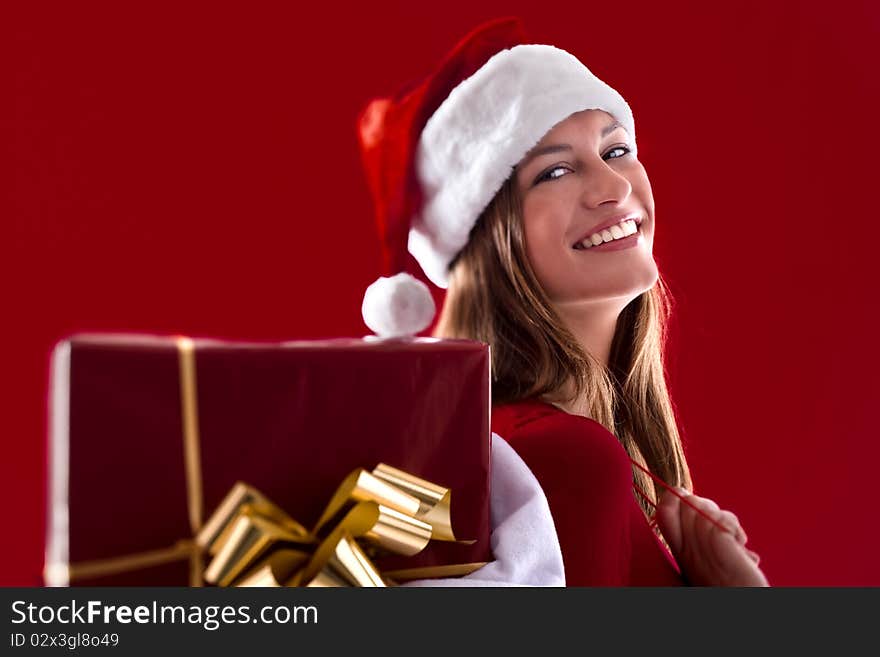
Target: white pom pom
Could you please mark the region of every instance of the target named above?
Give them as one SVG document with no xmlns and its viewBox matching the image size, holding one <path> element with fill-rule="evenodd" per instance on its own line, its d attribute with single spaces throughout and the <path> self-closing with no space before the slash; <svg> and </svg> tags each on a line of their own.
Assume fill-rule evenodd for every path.
<svg viewBox="0 0 880 657">
<path fill-rule="evenodd" d="M 435 314 L 435 305 L 429 289 L 425 284 L 406 273 L 401 273 L 391 277 L 381 277 L 368 287 L 365 293 L 362 308 L 362 315 L 367 326 L 376 334 L 382 337 L 397 337 L 415 335 L 429 326 Z"/>
</svg>

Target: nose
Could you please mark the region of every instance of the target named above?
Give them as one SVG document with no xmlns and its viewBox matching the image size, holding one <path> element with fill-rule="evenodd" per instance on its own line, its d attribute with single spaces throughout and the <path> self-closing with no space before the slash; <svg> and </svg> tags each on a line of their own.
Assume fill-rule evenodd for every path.
<svg viewBox="0 0 880 657">
<path fill-rule="evenodd" d="M 583 177 L 583 189 L 581 197 L 582 203 L 591 208 L 596 207 L 606 202 L 619 203 L 625 201 L 632 191 L 632 186 L 628 179 L 617 171 L 598 155 L 594 161 L 588 165 Z"/>
</svg>

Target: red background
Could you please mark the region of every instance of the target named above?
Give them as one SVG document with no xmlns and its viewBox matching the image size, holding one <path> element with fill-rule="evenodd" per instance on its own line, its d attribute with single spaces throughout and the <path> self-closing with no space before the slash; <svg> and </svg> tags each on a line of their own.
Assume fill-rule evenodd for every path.
<svg viewBox="0 0 880 657">
<path fill-rule="evenodd" d="M 301 10 L 287 4 L 229 7 L 114 3 L 21 3 L 13 16 L 4 4 L 0 60 L 12 63 L 3 114 L 3 153 L 12 168 L 0 189 L 3 373 L 0 475 L 4 507 L 0 584 L 37 584 L 42 561 L 47 364 L 54 341 L 75 330 L 128 330 L 259 339 L 363 335 L 359 301 L 379 268 L 378 245 L 354 134 L 355 117 L 366 101 L 426 72 L 459 37 L 485 18 L 521 15 L 535 40 L 567 48 L 621 92 L 635 110 L 640 156 L 652 180 L 657 210 L 656 257 L 678 300 L 668 369 L 697 489 L 738 514 L 771 582 L 780 585 L 880 585 L 880 536 L 873 481 L 880 448 L 873 410 L 880 393 L 875 316 L 878 225 L 876 172 L 880 11 L 872 1 L 763 3 L 544 3 L 507 1 L 430 3 L 392 2 L 361 8 L 318 3 Z"/>
</svg>

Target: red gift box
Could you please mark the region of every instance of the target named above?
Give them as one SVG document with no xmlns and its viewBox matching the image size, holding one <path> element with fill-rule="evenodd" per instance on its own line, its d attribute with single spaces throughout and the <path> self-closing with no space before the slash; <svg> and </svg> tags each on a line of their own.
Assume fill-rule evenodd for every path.
<svg viewBox="0 0 880 657">
<path fill-rule="evenodd" d="M 181 339 L 171 337 L 83 335 L 59 343 L 53 352 L 46 584 L 143 585 L 185 585 L 190 582 L 190 561 L 185 557 L 150 565 L 149 555 L 165 554 L 192 535 L 238 480 L 251 484 L 307 528 L 312 526 L 347 473 L 383 462 L 452 490 L 452 523 L 457 539 L 475 539 L 472 544 L 431 542 L 423 552 L 404 561 L 388 561 L 393 568 L 491 561 L 489 542 L 490 412 L 489 347 L 481 342 L 425 338 L 386 340 L 342 339 L 272 343 L 195 340 L 195 397 L 198 425 L 197 450 L 186 457 L 183 423 Z M 120 572 L 91 577 L 79 566 L 110 561 L 125 564 Z M 193 488 L 201 490 L 203 511 L 194 510 Z"/>
</svg>

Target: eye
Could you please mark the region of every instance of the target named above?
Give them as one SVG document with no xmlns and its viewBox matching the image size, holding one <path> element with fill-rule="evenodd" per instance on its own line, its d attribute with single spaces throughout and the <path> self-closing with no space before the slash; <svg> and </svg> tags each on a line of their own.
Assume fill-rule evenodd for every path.
<svg viewBox="0 0 880 657">
<path fill-rule="evenodd" d="M 622 155 L 610 159 L 617 159 L 618 157 L 622 157 L 627 154 L 631 152 L 631 149 L 625 146 L 617 146 L 609 150 L 607 156 L 616 151 L 623 151 Z"/>
<path fill-rule="evenodd" d="M 571 167 L 561 166 L 554 166 L 538 176 L 535 181 L 536 184 L 549 180 L 554 180 L 563 177 L 566 171 L 572 171 Z"/>
</svg>

